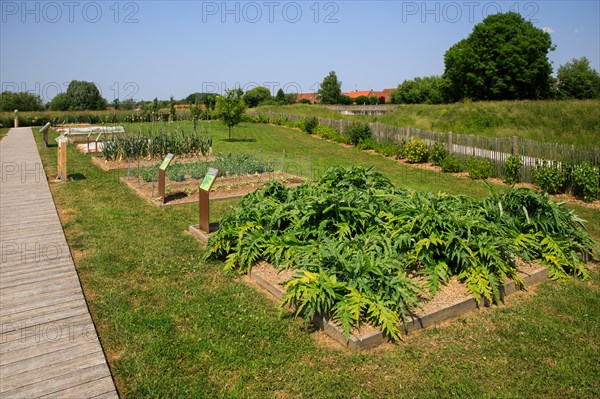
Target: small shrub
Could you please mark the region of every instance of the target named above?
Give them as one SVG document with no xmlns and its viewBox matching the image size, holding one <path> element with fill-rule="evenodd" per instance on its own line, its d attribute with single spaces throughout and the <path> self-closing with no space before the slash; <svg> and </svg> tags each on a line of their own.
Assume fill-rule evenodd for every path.
<svg viewBox="0 0 600 399">
<path fill-rule="evenodd" d="M 431 148 L 429 158 L 432 164 L 435 165 L 440 165 L 443 160 L 446 156 L 446 149 L 444 144 L 440 142 L 435 142 Z"/>
<path fill-rule="evenodd" d="M 564 192 L 567 179 L 565 175 L 559 167 L 557 162 L 553 162 L 551 163 L 539 163 L 537 169 L 534 174 L 534 178 L 537 185 L 539 185 L 541 189 L 551 194 L 560 193 Z"/>
<path fill-rule="evenodd" d="M 520 179 L 522 164 L 522 157 L 518 155 L 512 155 L 507 158 L 504 165 L 505 179 L 506 183 L 511 184 L 517 183 Z"/>
<path fill-rule="evenodd" d="M 316 117 L 312 117 L 303 121 L 303 131 L 308 132 L 306 133 L 312 134 L 318 125 L 319 125 L 318 120 Z"/>
<path fill-rule="evenodd" d="M 356 147 L 361 150 L 371 150 L 376 148 L 377 144 L 375 141 L 370 138 L 368 139 L 366 139 L 359 142 Z"/>
<path fill-rule="evenodd" d="M 463 168 L 462 162 L 457 158 L 453 155 L 448 155 L 441 161 L 440 165 L 442 169 L 443 172 L 450 173 L 455 173 L 462 172 Z"/>
<path fill-rule="evenodd" d="M 269 122 L 269 118 L 268 115 L 262 114 L 258 114 L 254 116 L 254 123 L 261 123 L 265 124 Z"/>
<path fill-rule="evenodd" d="M 587 202 L 591 202 L 598 198 L 599 193 L 600 173 L 600 169 L 593 167 L 589 162 L 585 162 L 573 169 L 574 191 L 575 195 Z"/>
<path fill-rule="evenodd" d="M 470 178 L 477 180 L 482 179 L 486 179 L 492 176 L 493 170 L 492 164 L 489 160 L 480 158 L 469 158 L 467 161 L 467 168 Z"/>
<path fill-rule="evenodd" d="M 339 136 L 339 132 L 335 129 L 331 127 L 323 125 L 318 125 L 313 131 L 313 133 L 318 135 L 324 138 L 336 141 L 336 137 Z"/>
<path fill-rule="evenodd" d="M 376 151 L 381 154 L 387 157 L 399 156 L 401 152 L 401 148 L 398 144 L 392 143 L 376 143 L 375 148 Z"/>
<path fill-rule="evenodd" d="M 271 122 L 276 125 L 284 125 L 288 122 L 286 118 L 276 117 L 274 118 L 273 118 Z"/>
<path fill-rule="evenodd" d="M 351 144 L 356 145 L 360 142 L 364 140 L 372 138 L 371 130 L 369 126 L 365 124 L 353 124 L 347 129 L 346 134 L 350 140 Z"/>
<path fill-rule="evenodd" d="M 428 149 L 425 143 L 418 139 L 414 139 L 405 144 L 404 150 L 407 162 L 412 163 L 422 163 L 427 161 L 429 154 Z"/>
</svg>

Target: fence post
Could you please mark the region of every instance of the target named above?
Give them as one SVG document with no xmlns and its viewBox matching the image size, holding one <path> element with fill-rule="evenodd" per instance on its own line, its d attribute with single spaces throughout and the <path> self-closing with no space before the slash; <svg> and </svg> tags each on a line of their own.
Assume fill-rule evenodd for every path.
<svg viewBox="0 0 600 399">
<path fill-rule="evenodd" d="M 512 136 L 512 153 L 515 155 L 519 155 L 518 138 L 517 136 Z"/>
<path fill-rule="evenodd" d="M 453 136 L 452 132 L 448 132 L 447 149 L 449 154 L 452 154 L 453 152 Z"/>
</svg>

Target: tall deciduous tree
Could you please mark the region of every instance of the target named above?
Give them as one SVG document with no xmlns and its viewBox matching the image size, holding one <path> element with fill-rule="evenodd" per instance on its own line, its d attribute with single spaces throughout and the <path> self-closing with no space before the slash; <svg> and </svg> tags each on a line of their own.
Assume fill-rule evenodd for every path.
<svg viewBox="0 0 600 399">
<path fill-rule="evenodd" d="M 0 94 L 0 111 L 5 112 L 13 112 L 14 110 L 25 111 L 39 111 L 45 109 L 41 98 L 37 94 L 25 92 L 15 92 L 5 91 Z"/>
<path fill-rule="evenodd" d="M 72 80 L 69 85 L 66 92 L 69 102 L 69 110 L 101 110 L 105 109 L 107 103 L 105 99 L 101 97 L 100 93 L 96 85 L 92 82 Z"/>
<path fill-rule="evenodd" d="M 216 112 L 221 117 L 228 128 L 229 140 L 231 140 L 231 129 L 242 121 L 243 116 L 247 106 L 243 99 L 243 91 L 240 89 L 230 89 L 232 90 L 227 90 L 225 95 L 218 98 L 216 104 Z"/>
<path fill-rule="evenodd" d="M 550 94 L 552 68 L 547 56 L 554 48 L 549 33 L 537 28 L 514 11 L 510 13 L 490 15 L 477 25 L 469 36 L 452 46 L 445 54 L 445 93 L 449 101 L 456 101 L 466 98 L 477 100 L 502 100 L 547 98 Z"/>
<path fill-rule="evenodd" d="M 590 66 L 589 60 L 584 56 L 580 59 L 574 59 L 558 68 L 557 79 L 558 97 L 563 98 L 590 99 L 596 99 L 600 98 L 600 74 Z"/>
<path fill-rule="evenodd" d="M 392 93 L 392 102 L 396 104 L 438 104 L 443 103 L 443 94 L 442 90 L 443 86 L 443 79 L 439 76 L 431 76 L 427 77 L 420 77 L 410 80 L 406 80 L 398 86 L 397 90 Z"/>
<path fill-rule="evenodd" d="M 320 96 L 322 104 L 339 104 L 342 95 L 341 88 L 342 82 L 338 81 L 337 74 L 332 70 L 323 80 L 319 89 L 318 93 Z"/>
<path fill-rule="evenodd" d="M 266 101 L 270 100 L 272 96 L 270 91 L 267 87 L 259 86 L 249 90 L 244 94 L 243 98 L 246 103 L 249 107 L 255 107 Z"/>
</svg>

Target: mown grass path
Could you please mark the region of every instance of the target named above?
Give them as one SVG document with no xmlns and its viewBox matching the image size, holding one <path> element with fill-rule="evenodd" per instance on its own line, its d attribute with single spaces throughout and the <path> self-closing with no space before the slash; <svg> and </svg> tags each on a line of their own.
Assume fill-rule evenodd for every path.
<svg viewBox="0 0 600 399">
<path fill-rule="evenodd" d="M 223 262 L 204 261 L 200 244 L 185 231 L 197 220 L 197 204 L 157 208 L 140 199 L 118 180 L 126 171 L 103 172 L 71 146 L 69 150 L 69 173 L 78 177 L 67 184 L 52 185 L 53 192 L 96 325 L 121 394 L 125 398 L 433 398 L 524 398 L 595 398 L 600 386 L 600 366 L 598 362 L 600 275 L 594 271 L 591 281 L 571 281 L 565 284 L 544 283 L 533 292 L 508 297 L 509 305 L 473 313 L 434 328 L 404 337 L 403 341 L 373 351 L 350 353 L 320 333 L 310 331 L 302 321 L 279 315 L 276 303 L 241 280 L 222 274 Z M 264 159 L 280 159 L 284 147 L 290 163 L 304 169 L 312 153 L 315 169 L 335 164 L 374 166 L 397 184 L 422 190 L 441 191 L 479 197 L 490 191 L 483 183 L 405 167 L 378 155 L 372 155 L 314 138 L 294 130 L 244 124 L 233 131 L 234 141 L 228 141 L 222 124 L 211 124 L 210 130 L 215 142 L 215 152 L 241 152 L 259 154 L 261 146 Z M 56 171 L 56 148 L 45 148 L 37 136 L 38 146 L 48 175 Z M 218 221 L 236 201 L 212 202 L 211 216 Z M 597 211 L 581 208 L 592 225 L 600 225 Z"/>
</svg>

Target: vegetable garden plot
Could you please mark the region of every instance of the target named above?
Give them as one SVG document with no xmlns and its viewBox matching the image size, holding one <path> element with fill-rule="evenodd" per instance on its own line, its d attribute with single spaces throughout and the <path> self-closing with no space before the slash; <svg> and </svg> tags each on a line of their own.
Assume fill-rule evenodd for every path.
<svg viewBox="0 0 600 399">
<path fill-rule="evenodd" d="M 548 278 L 561 280 L 573 275 L 583 278 L 589 277 L 583 258 L 592 254 L 595 245 L 581 227 L 581 221 L 568 209 L 551 201 L 547 195 L 528 189 L 516 189 L 479 200 L 458 196 L 425 193 L 395 188 L 384 176 L 369 169 L 333 167 L 318 182 L 289 189 L 276 182 L 245 197 L 231 214 L 221 220 L 219 230 L 210 237 L 207 248 L 209 256 L 225 259 L 225 271 L 247 274 L 258 261 L 264 260 L 281 269 L 294 269 L 297 273 L 285 284 L 282 304 L 290 303 L 307 318 L 323 314 L 340 325 L 347 339 L 353 328 L 365 323 L 380 327 L 392 340 L 399 337 L 402 323 L 423 306 L 423 301 L 433 298 L 454 275 L 477 301 L 500 301 L 503 282 L 510 279 L 523 286 L 524 280 L 517 272 L 517 261 L 537 262 L 549 268 Z"/>
<path fill-rule="evenodd" d="M 432 326 L 479 308 L 479 304 L 473 296 L 469 294 L 465 285 L 460 283 L 454 275 L 440 290 L 436 295 L 422 303 L 422 308 L 418 309 L 407 318 L 406 325 L 398 327 L 406 333 Z M 362 324 L 351 329 L 350 334 L 346 336 L 341 326 L 332 319 L 318 315 L 313 316 L 311 321 L 333 339 L 351 350 L 361 350 L 370 349 L 388 341 L 388 337 L 379 329 L 367 324 Z M 279 300 L 283 299 L 285 283 L 292 278 L 296 272 L 290 269 L 280 270 L 263 261 L 254 266 L 249 274 L 254 283 Z M 547 279 L 548 269 L 540 266 L 519 264 L 517 272 L 528 286 L 538 283 Z M 512 280 L 505 283 L 501 288 L 503 297 L 516 292 L 519 287 Z"/>
<path fill-rule="evenodd" d="M 219 154 L 212 160 L 183 163 L 176 162 L 166 170 L 167 184 L 167 194 L 165 200 L 165 205 L 173 205 L 198 201 L 198 188 L 209 167 L 219 168 L 220 176 L 211 189 L 211 199 L 226 199 L 242 197 L 262 187 L 270 180 L 276 180 L 287 186 L 294 186 L 304 182 L 304 178 L 279 171 L 275 171 L 272 163 L 260 161 L 250 155 L 242 154 Z M 137 169 L 132 169 L 132 176 L 120 178 L 137 194 L 157 204 L 163 205 L 162 201 L 158 201 L 157 179 L 159 164 L 155 164 L 150 167 L 141 168 L 138 176 Z"/>
</svg>

